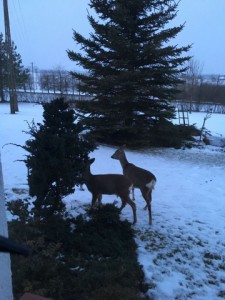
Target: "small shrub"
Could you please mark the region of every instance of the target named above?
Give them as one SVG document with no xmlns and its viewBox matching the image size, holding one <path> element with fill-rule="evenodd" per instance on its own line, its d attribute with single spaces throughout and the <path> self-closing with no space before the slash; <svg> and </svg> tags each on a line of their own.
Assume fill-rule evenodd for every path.
<svg viewBox="0 0 225 300">
<path fill-rule="evenodd" d="M 169 122 L 155 126 L 150 126 L 149 128 L 135 127 L 137 128 L 130 127 L 130 129 L 126 128 L 110 128 L 110 134 L 103 134 L 96 129 L 94 133 L 89 131 L 86 135 L 87 139 L 91 140 L 95 139 L 97 142 L 116 146 L 126 144 L 128 147 L 136 149 L 151 147 L 168 147 L 181 148 L 187 141 L 194 142 L 193 136 L 195 136 L 199 134 L 198 130 L 194 126 L 174 125 Z M 133 138 L 137 136 L 139 138 Z"/>
<path fill-rule="evenodd" d="M 75 220 L 69 219 L 64 220 L 58 216 L 53 216 L 46 221 L 42 222 L 32 216 L 25 219 L 21 217 L 27 214 L 21 211 L 16 210 L 19 214 L 18 219 L 10 222 L 9 227 L 10 237 L 28 246 L 32 250 L 32 254 L 28 257 L 12 257 L 13 288 L 16 299 L 20 297 L 24 292 L 31 292 L 43 296 L 59 300 L 114 299 L 128 299 L 133 300 L 148 299 L 141 294 L 146 292 L 148 287 L 144 282 L 144 275 L 141 267 L 137 261 L 136 245 L 134 240 L 133 231 L 130 224 L 126 221 L 119 221 L 119 211 L 114 205 L 106 205 L 97 210 L 89 212 L 91 218 L 88 222 L 80 215 Z M 27 210 L 26 206 L 21 206 L 21 210 Z"/>
<path fill-rule="evenodd" d="M 28 176 L 29 192 L 32 197 L 35 196 L 34 207 L 34 212 L 37 216 L 46 218 L 57 213 L 63 215 L 66 207 L 62 201 L 62 197 L 74 192 L 74 186 L 83 183 L 81 174 L 83 169 L 84 164 L 88 158 L 88 154 L 95 149 L 95 145 L 85 140 L 81 135 L 84 128 L 78 120 L 74 110 L 69 109 L 69 105 L 62 97 L 49 103 L 43 104 L 44 111 L 43 116 L 44 119 L 43 124 L 29 124 L 29 132 L 26 132 L 32 137 L 26 141 L 26 145 L 22 146 L 28 153 L 25 163 L 28 169 Z"/>
</svg>

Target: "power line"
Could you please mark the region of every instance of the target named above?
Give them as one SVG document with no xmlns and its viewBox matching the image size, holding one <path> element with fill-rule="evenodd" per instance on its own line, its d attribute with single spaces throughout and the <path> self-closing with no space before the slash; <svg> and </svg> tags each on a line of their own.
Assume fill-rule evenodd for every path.
<svg viewBox="0 0 225 300">
<path fill-rule="evenodd" d="M 22 11 L 19 2 L 18 3 L 13 0 L 9 3 L 12 5 L 9 5 L 9 13 L 11 17 L 11 23 L 13 26 L 11 25 L 11 28 L 14 34 L 14 37 L 17 37 L 17 41 L 18 39 L 22 44 L 26 39 L 26 32 L 22 15 Z"/>
</svg>

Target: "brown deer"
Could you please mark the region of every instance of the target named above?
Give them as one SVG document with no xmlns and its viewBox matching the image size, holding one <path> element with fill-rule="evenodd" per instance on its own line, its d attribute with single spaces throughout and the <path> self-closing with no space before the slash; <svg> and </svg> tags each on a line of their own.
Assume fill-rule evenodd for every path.
<svg viewBox="0 0 225 300">
<path fill-rule="evenodd" d="M 120 208 L 120 212 L 124 208 L 127 203 L 130 205 L 133 211 L 133 224 L 137 223 L 136 212 L 136 206 L 134 202 L 130 199 L 129 195 L 132 188 L 132 184 L 130 180 L 126 176 L 118 174 L 105 174 L 93 175 L 90 170 L 90 165 L 95 161 L 94 157 L 87 162 L 85 169 L 83 173 L 83 178 L 88 189 L 92 194 L 92 206 L 94 206 L 97 199 L 98 199 L 99 204 L 101 203 L 102 195 L 103 194 L 111 195 L 115 194 L 121 198 L 122 204 Z"/>
<path fill-rule="evenodd" d="M 146 170 L 136 166 L 133 164 L 128 162 L 124 151 L 125 145 L 116 150 L 115 152 L 111 157 L 111 158 L 119 160 L 121 164 L 123 170 L 123 174 L 128 178 L 129 178 L 133 185 L 132 189 L 133 199 L 134 200 L 135 200 L 134 195 L 134 188 L 139 188 L 142 194 L 142 195 L 146 202 L 146 205 L 144 209 L 148 208 L 149 216 L 149 224 L 152 224 L 152 214 L 151 210 L 152 192 L 156 183 L 156 177 L 150 172 Z"/>
</svg>

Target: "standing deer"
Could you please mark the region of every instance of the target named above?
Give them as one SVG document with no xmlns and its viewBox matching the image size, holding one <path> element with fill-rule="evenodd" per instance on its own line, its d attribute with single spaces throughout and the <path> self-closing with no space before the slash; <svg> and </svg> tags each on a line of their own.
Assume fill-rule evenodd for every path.
<svg viewBox="0 0 225 300">
<path fill-rule="evenodd" d="M 149 216 L 149 224 L 152 224 L 152 214 L 151 210 L 152 192 L 156 183 L 156 177 L 150 172 L 146 170 L 136 166 L 133 164 L 128 162 L 124 150 L 125 146 L 123 146 L 116 150 L 115 152 L 111 157 L 111 158 L 119 160 L 121 164 L 123 170 L 123 174 L 128 178 L 129 178 L 133 185 L 132 189 L 133 199 L 134 201 L 134 188 L 139 188 L 142 194 L 142 195 L 146 202 L 146 205 L 144 209 L 148 208 Z"/>
<path fill-rule="evenodd" d="M 93 175 L 90 170 L 90 165 L 96 160 L 93 158 L 88 161 L 85 169 L 83 173 L 83 178 L 88 189 L 92 194 L 92 206 L 94 206 L 97 199 L 99 203 L 101 203 L 102 195 L 103 194 L 111 195 L 115 194 L 121 198 L 122 204 L 120 208 L 120 212 L 124 208 L 127 203 L 130 205 L 133 211 L 133 224 L 137 223 L 136 212 L 136 206 L 134 202 L 130 199 L 129 195 L 132 188 L 132 184 L 130 180 L 126 176 L 118 174 L 105 174 Z"/>
</svg>

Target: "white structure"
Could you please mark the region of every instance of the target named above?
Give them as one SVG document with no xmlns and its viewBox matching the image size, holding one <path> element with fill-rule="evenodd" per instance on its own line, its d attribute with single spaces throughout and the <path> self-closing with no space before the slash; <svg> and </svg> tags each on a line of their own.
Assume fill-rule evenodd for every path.
<svg viewBox="0 0 225 300">
<path fill-rule="evenodd" d="M 0 251 L 0 300 L 13 300 L 12 288 L 11 271 L 10 257 L 9 254 L 1 253 Z M 5 206 L 4 191 L 3 178 L 1 160 L 1 152 L 0 155 L 0 235 L 7 237 L 8 235 L 8 231 L 6 215 Z"/>
</svg>

